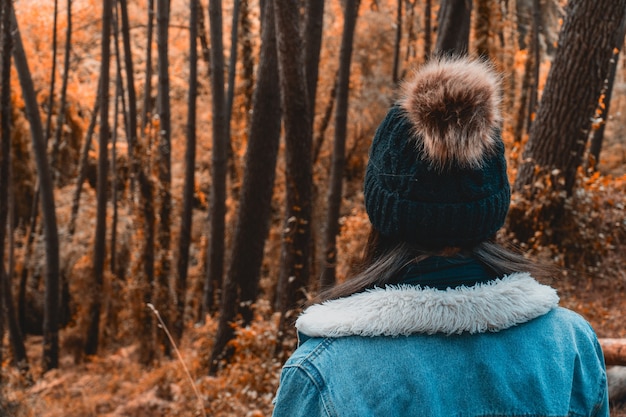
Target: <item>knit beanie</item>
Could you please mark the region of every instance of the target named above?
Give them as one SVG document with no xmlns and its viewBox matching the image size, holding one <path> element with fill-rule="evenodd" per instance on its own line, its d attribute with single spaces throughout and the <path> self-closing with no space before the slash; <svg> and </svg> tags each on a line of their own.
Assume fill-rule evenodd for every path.
<svg viewBox="0 0 626 417">
<path fill-rule="evenodd" d="M 510 201 L 510 188 L 507 176 L 503 144 L 498 127 L 500 123 L 500 77 L 489 63 L 464 57 L 435 58 L 420 68 L 402 85 L 400 99 L 392 107 L 376 131 L 370 150 L 364 185 L 365 207 L 373 227 L 385 236 L 420 245 L 425 248 L 466 247 L 491 238 L 504 223 Z"/>
</svg>

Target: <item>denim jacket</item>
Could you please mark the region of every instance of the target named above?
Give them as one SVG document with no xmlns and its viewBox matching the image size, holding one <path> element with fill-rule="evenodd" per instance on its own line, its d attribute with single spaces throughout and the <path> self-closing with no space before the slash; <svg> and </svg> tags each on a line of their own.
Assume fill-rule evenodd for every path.
<svg viewBox="0 0 626 417">
<path fill-rule="evenodd" d="M 578 314 L 558 306 L 558 297 L 555 290 L 539 283 L 526 273 L 518 273 L 468 287 L 464 285 L 444 290 L 416 285 L 399 284 L 370 290 L 309 307 L 298 319 L 299 347 L 283 367 L 273 417 L 367 417 L 456 416 L 460 417 L 495 416 L 609 416 L 607 385 L 603 355 L 595 334 L 589 324 Z"/>
</svg>

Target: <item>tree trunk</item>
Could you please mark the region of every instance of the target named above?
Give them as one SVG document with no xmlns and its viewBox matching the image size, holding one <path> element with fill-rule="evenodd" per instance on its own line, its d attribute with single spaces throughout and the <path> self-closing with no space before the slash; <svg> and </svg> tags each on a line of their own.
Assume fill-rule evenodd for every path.
<svg viewBox="0 0 626 417">
<path fill-rule="evenodd" d="M 474 38 L 476 54 L 481 57 L 489 58 L 490 33 L 491 11 L 491 1 L 487 0 L 476 0 L 476 9 L 474 23 Z"/>
<path fill-rule="evenodd" d="M 211 48 L 211 76 L 213 116 L 212 121 L 213 142 L 212 157 L 212 177 L 210 203 L 210 232 L 208 252 L 208 265 L 204 291 L 203 310 L 206 315 L 215 308 L 214 302 L 223 277 L 225 247 L 224 242 L 225 235 L 226 193 L 226 176 L 227 154 L 229 139 L 226 135 L 226 115 L 224 95 L 224 60 L 222 36 L 222 11 L 221 0 L 210 0 L 209 9 Z"/>
<path fill-rule="evenodd" d="M 50 136 L 51 132 L 52 115 L 54 103 L 54 99 L 56 79 L 56 66 L 57 44 L 58 0 L 54 0 L 54 9 L 52 33 L 52 47 L 51 56 L 52 60 L 51 64 L 50 81 L 47 113 L 45 129 L 44 135 L 46 144 Z"/>
<path fill-rule="evenodd" d="M 185 167 L 183 197 L 183 208 L 181 222 L 179 242 L 179 254 L 177 266 L 178 275 L 176 287 L 177 303 L 177 312 L 174 333 L 179 341 L 182 336 L 184 328 L 184 319 L 187 283 L 189 252 L 191 237 L 193 207 L 196 148 L 196 102 L 198 85 L 197 68 L 198 55 L 197 50 L 198 23 L 197 18 L 200 9 L 198 0 L 190 0 L 189 8 L 190 12 L 189 25 L 190 29 L 189 36 L 190 41 L 189 52 L 189 83 L 188 104 L 187 137 L 185 156 Z"/>
<path fill-rule="evenodd" d="M 311 112 L 311 127 L 313 127 L 316 104 L 316 95 L 319 69 L 320 53 L 322 41 L 324 10 L 324 1 L 307 1 L 306 6 L 304 33 L 304 54 L 305 70 L 307 82 L 307 89 L 309 100 L 309 108 Z"/>
<path fill-rule="evenodd" d="M 112 0 L 104 0 L 102 14 L 102 31 L 100 85 L 99 89 L 100 101 L 100 121 L 97 181 L 97 202 L 96 225 L 94 241 L 93 270 L 94 278 L 88 331 L 85 346 L 85 354 L 90 355 L 96 355 L 99 344 L 100 316 L 104 266 L 106 255 L 106 227 L 107 193 L 108 161 L 107 148 L 110 130 L 109 125 L 109 85 L 110 47 L 112 12 Z"/>
<path fill-rule="evenodd" d="M 404 0 L 397 0 L 396 21 L 396 28 L 394 47 L 393 63 L 392 74 L 392 81 L 395 86 L 398 82 L 399 78 L 400 50 L 401 48 L 402 32 L 402 23 L 403 19 L 402 14 L 402 4 Z M 344 34 L 345 32 L 345 25 L 344 27 Z"/>
<path fill-rule="evenodd" d="M 539 0 L 533 0 L 533 21 L 531 43 L 531 48 L 532 56 L 531 60 L 532 68 L 532 73 L 530 80 L 528 101 L 527 122 L 526 120 L 527 131 L 530 131 L 533 121 L 536 116 L 538 97 L 538 90 L 540 67 L 541 63 L 540 59 L 541 55 L 541 48 L 539 36 L 541 25 L 541 6 Z"/>
<path fill-rule="evenodd" d="M 303 64 L 302 45 L 299 29 L 299 13 L 297 0 L 286 0 L 275 3 L 275 13 L 281 100 L 283 110 L 286 150 L 286 204 L 285 219 L 281 253 L 281 265 L 277 290 L 277 311 L 281 312 L 283 317 L 287 311 L 300 304 L 305 298 L 305 289 L 308 283 L 310 264 L 310 235 L 312 180 L 311 151 L 311 130 L 302 127 L 310 125 L 311 115 Z"/>
<path fill-rule="evenodd" d="M 141 131 L 140 136 L 144 138 L 144 132 L 149 123 L 148 116 L 151 112 L 152 68 L 152 50 L 154 18 L 154 0 L 148 0 L 148 16 L 146 38 L 146 63 L 144 89 L 142 112 L 141 113 Z M 122 10 L 126 10 L 126 0 L 120 0 L 122 5 Z M 123 33 L 127 33 L 126 32 L 123 28 Z M 126 39 L 125 41 L 125 49 L 126 47 Z M 129 54 L 131 58 L 133 57 Z"/>
<path fill-rule="evenodd" d="M 535 184 L 549 179 L 552 189 L 558 192 L 564 191 L 567 196 L 573 191 L 577 169 L 581 164 L 589 130 L 591 126 L 591 117 L 594 113 L 602 86 L 607 74 L 612 53 L 614 37 L 621 24 L 626 0 L 615 1 L 611 0 L 592 1 L 588 0 L 574 0 L 569 2 L 567 15 L 559 39 L 559 45 L 549 73 L 540 107 L 532 127 L 514 187 L 515 191 L 522 192 L 525 197 L 531 199 L 537 191 Z"/>
<path fill-rule="evenodd" d="M 345 146 L 347 131 L 347 121 L 350 75 L 350 69 L 354 35 L 360 0 L 347 0 L 344 15 L 344 26 L 341 45 L 338 79 L 337 102 L 335 116 L 335 133 L 328 201 L 325 242 L 325 260 L 320 281 L 320 289 L 330 288 L 336 282 L 335 273 L 337 257 L 336 238 L 339 233 L 339 222 L 345 165 Z"/>
<path fill-rule="evenodd" d="M 127 134 L 129 161 L 131 165 L 131 175 L 137 178 L 139 189 L 138 205 L 143 216 L 138 216 L 143 230 L 144 240 L 142 250 L 143 277 L 139 280 L 141 282 L 143 303 L 153 302 L 152 288 L 154 280 L 155 246 L 155 210 L 153 205 L 154 197 L 154 188 L 149 175 L 150 168 L 142 165 L 144 144 L 138 141 L 136 95 L 130 35 L 127 0 L 119 0 L 120 6 L 126 80 L 129 103 Z M 147 36 L 148 40 L 146 56 L 146 76 L 144 102 L 141 118 L 141 137 L 147 122 L 147 110 L 150 105 L 151 99 L 152 58 L 151 50 L 153 30 L 154 0 L 149 0 L 149 6 Z M 140 319 L 142 323 L 140 339 L 141 362 L 145 365 L 152 363 L 155 353 L 153 338 L 154 327 L 152 315 L 147 309 L 143 309 Z"/>
<path fill-rule="evenodd" d="M 614 43 L 613 56 L 610 62 L 609 74 L 604 84 L 602 92 L 602 105 L 597 108 L 596 114 L 599 124 L 593 131 L 589 151 L 590 157 L 589 166 L 592 170 L 596 170 L 600 160 L 600 152 L 601 152 L 605 129 L 608 118 L 613 89 L 618 63 L 620 51 L 626 35 L 626 13 L 618 32 Z"/>
<path fill-rule="evenodd" d="M 41 192 L 41 205 L 46 246 L 46 271 L 45 288 L 43 337 L 43 363 L 42 367 L 44 372 L 58 367 L 59 289 L 59 242 L 55 211 L 54 192 L 47 157 L 42 125 L 35 91 L 26 56 L 24 50 L 14 10 L 12 10 L 12 20 L 14 43 L 13 55 L 22 90 L 26 110 L 26 114 L 30 124 L 32 140 Z"/>
<path fill-rule="evenodd" d="M 85 137 L 85 141 L 82 146 L 79 163 L 78 175 L 72 200 L 71 213 L 70 221 L 68 227 L 68 233 L 70 237 L 74 234 L 76 221 L 80 204 L 80 199 L 82 192 L 82 187 L 87 175 L 87 165 L 89 152 L 96 123 L 100 104 L 100 95 L 98 92 L 91 113 L 91 119 Z M 98 85 L 102 82 L 99 80 Z"/>
<path fill-rule="evenodd" d="M 442 0 L 441 3 L 438 16 L 438 34 L 434 52 L 440 55 L 455 54 L 467 54 L 469 49 L 469 40 L 472 0 Z"/>
<path fill-rule="evenodd" d="M 225 137 L 230 139 L 231 135 L 232 110 L 234 97 L 237 59 L 238 45 L 238 32 L 240 9 L 240 4 L 241 0 L 233 0 L 233 12 L 231 27 L 231 41 L 229 61 L 228 72 L 228 88 L 226 96 L 226 102 L 225 106 L 226 116 L 225 131 L 226 129 Z"/>
<path fill-rule="evenodd" d="M 223 288 L 219 323 L 210 363 L 210 373 L 214 374 L 218 369 L 220 360 L 229 359 L 231 351 L 225 351 L 227 344 L 235 336 L 231 323 L 236 319 L 238 305 L 245 326 L 252 321 L 253 311 L 252 305 L 257 297 L 265 242 L 270 228 L 271 204 L 277 155 L 280 136 L 281 116 L 273 4 L 274 0 L 269 0 L 265 2 L 264 19 L 262 25 L 262 39 L 256 86 L 253 101 L 253 109 L 249 131 L 249 138 L 245 158 L 245 165 L 230 267 Z"/>
<path fill-rule="evenodd" d="M 425 0 L 424 11 L 424 59 L 426 62 L 429 58 L 432 50 L 432 0 Z"/>
<path fill-rule="evenodd" d="M 66 29 L 65 49 L 64 56 L 64 71 L 62 81 L 60 102 L 57 117 L 57 123 L 51 157 L 51 165 L 54 174 L 59 182 L 62 171 L 57 165 L 58 161 L 58 156 L 63 130 L 63 126 L 65 122 L 65 118 L 67 95 L 67 90 L 69 77 L 70 57 L 71 45 L 72 23 L 71 11 L 72 9 L 72 0 L 67 0 Z"/>
<path fill-rule="evenodd" d="M 172 303 L 170 296 L 169 280 L 171 268 L 170 262 L 171 230 L 171 208 L 172 204 L 171 191 L 171 118 L 169 91 L 170 93 L 169 74 L 168 46 L 169 36 L 169 0 L 157 0 L 157 34 L 158 56 L 158 77 L 159 81 L 158 92 L 159 123 L 158 165 L 160 212 L 159 227 L 158 232 L 159 254 L 156 293 L 154 297 L 161 316 L 166 325 L 170 325 L 170 307 Z M 160 339 L 165 352 L 169 356 L 170 345 L 165 334 L 161 333 Z"/>
</svg>

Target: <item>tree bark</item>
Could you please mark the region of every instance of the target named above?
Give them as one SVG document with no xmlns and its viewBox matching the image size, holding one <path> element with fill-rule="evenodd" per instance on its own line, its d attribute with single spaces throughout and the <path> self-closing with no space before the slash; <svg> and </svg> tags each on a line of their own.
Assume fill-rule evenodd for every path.
<svg viewBox="0 0 626 417">
<path fill-rule="evenodd" d="M 212 177 L 210 203 L 210 232 L 208 252 L 208 265 L 204 291 L 203 310 L 205 315 L 213 310 L 215 298 L 221 286 L 224 266 L 225 239 L 226 189 L 226 175 L 228 140 L 226 136 L 226 115 L 224 95 L 224 60 L 222 36 L 222 11 L 221 0 L 210 0 L 209 7 L 209 12 L 211 47 L 211 76 L 213 116 L 212 123 L 213 140 L 212 159 Z"/>
<path fill-rule="evenodd" d="M 267 0 L 263 14 L 261 50 L 257 76 L 258 80 L 253 99 L 253 109 L 249 131 L 249 138 L 245 158 L 245 165 L 231 260 L 229 270 L 223 288 L 219 323 L 210 363 L 210 373 L 215 374 L 221 361 L 229 358 L 232 352 L 224 349 L 235 334 L 231 325 L 240 310 L 244 326 L 252 322 L 253 312 L 252 305 L 257 297 L 265 242 L 270 228 L 271 203 L 280 135 L 281 117 L 275 30 L 274 23 L 273 0 Z"/>
<path fill-rule="evenodd" d="M 430 57 L 432 49 L 432 0 L 425 0 L 424 11 L 424 60 L 427 61 Z"/>
<path fill-rule="evenodd" d="M 491 1 L 487 0 L 476 0 L 476 9 L 474 23 L 474 40 L 476 53 L 477 55 L 488 59 L 489 55 L 490 34 L 491 10 Z"/>
<path fill-rule="evenodd" d="M 329 190 L 325 240 L 325 260 L 320 281 L 320 288 L 325 289 L 334 285 L 336 279 L 335 274 L 337 257 L 336 238 L 339 233 L 339 220 L 342 196 L 344 172 L 345 168 L 345 146 L 347 131 L 347 122 L 350 76 L 350 69 L 354 35 L 360 0 L 346 0 L 344 24 L 340 53 L 340 61 L 338 77 L 337 102 L 335 116 L 335 133 Z"/>
<path fill-rule="evenodd" d="M 171 189 L 171 116 L 169 92 L 170 92 L 168 47 L 169 37 L 169 0 L 157 0 L 157 34 L 158 56 L 158 96 L 159 118 L 158 168 L 160 212 L 158 235 L 159 254 L 158 258 L 157 281 L 156 293 L 154 297 L 162 318 L 166 325 L 170 325 L 170 307 L 173 303 L 170 296 L 170 288 L 169 279 L 171 271 L 170 259 L 171 249 L 171 208 L 172 204 Z M 165 334 L 161 333 L 160 341 L 168 357 L 170 352 L 170 344 Z"/>
<path fill-rule="evenodd" d="M 324 27 L 324 1 L 308 1 L 306 4 L 306 10 L 304 28 L 304 63 L 306 70 L 306 77 L 307 91 L 309 95 L 309 108 L 311 111 L 311 126 L 313 126 L 313 122 L 315 118 L 315 102 L 317 94 L 317 79 L 319 74 L 320 52 L 322 45 L 322 34 Z"/>
<path fill-rule="evenodd" d="M 70 56 L 71 47 L 72 21 L 71 13 L 72 9 L 72 0 L 67 0 L 66 27 L 65 49 L 64 56 L 64 71 L 62 81 L 60 101 L 57 116 L 57 122 L 51 157 L 51 165 L 58 182 L 62 171 L 57 165 L 58 161 L 58 156 L 63 130 L 63 126 L 65 122 L 65 117 L 67 97 L 67 91 L 69 78 Z"/>
<path fill-rule="evenodd" d="M 90 355 L 96 355 L 99 345 L 100 315 L 102 302 L 101 298 L 102 294 L 104 266 L 106 255 L 106 221 L 107 199 L 108 157 L 107 150 L 110 130 L 109 125 L 109 86 L 110 46 L 112 15 L 112 0 L 104 0 L 102 14 L 102 31 L 100 85 L 99 89 L 100 101 L 100 122 L 97 179 L 97 202 L 96 225 L 94 241 L 93 268 L 94 279 L 93 284 L 91 305 L 89 314 L 90 319 L 85 346 L 85 354 Z"/>
<path fill-rule="evenodd" d="M 144 132 L 149 123 L 148 116 L 151 112 L 151 108 L 152 72 L 152 50 L 154 18 L 154 0 L 148 0 L 148 16 L 146 38 L 146 63 L 144 89 L 142 112 L 141 113 L 141 131 L 140 136 L 144 138 Z M 120 0 L 122 3 L 122 9 L 125 10 L 126 0 Z M 127 33 L 126 32 L 123 28 L 123 33 Z"/>
<path fill-rule="evenodd" d="M 442 0 L 441 3 L 438 16 L 438 31 L 435 52 L 440 55 L 447 55 L 451 54 L 462 55 L 467 54 L 469 49 L 469 39 L 472 4 L 472 0 Z"/>
<path fill-rule="evenodd" d="M 599 126 L 593 130 L 593 134 L 591 140 L 589 152 L 590 157 L 589 166 L 592 170 L 597 170 L 600 159 L 600 155 L 602 147 L 606 122 L 608 119 L 613 88 L 616 75 L 620 52 L 622 48 L 626 34 L 626 14 L 625 14 L 620 28 L 616 36 L 613 52 L 613 56 L 610 62 L 609 73 L 603 87 L 602 96 L 602 105 L 598 107 L 596 111 L 599 122 Z"/>
<path fill-rule="evenodd" d="M 196 102 L 198 85 L 197 68 L 198 55 L 197 50 L 198 22 L 197 17 L 200 10 L 198 0 L 190 0 L 189 8 L 190 12 L 189 23 L 190 30 L 189 35 L 190 44 L 189 48 L 189 83 L 188 104 L 187 137 L 185 156 L 185 165 L 183 197 L 183 206 L 179 242 L 179 254 L 177 266 L 178 273 L 176 286 L 177 304 L 177 316 L 174 328 L 174 334 L 179 340 L 183 335 L 189 254 L 191 239 L 194 189 L 195 160 L 196 156 Z"/>
<path fill-rule="evenodd" d="M 45 140 L 35 91 L 26 56 L 24 50 L 14 9 L 11 16 L 13 29 L 14 43 L 13 56 L 21 86 L 27 115 L 31 130 L 33 150 L 35 157 L 39 182 L 41 186 L 41 205 L 46 246 L 46 271 L 45 288 L 43 337 L 43 362 L 42 367 L 44 372 L 58 367 L 59 291 L 59 242 L 55 210 L 54 193 L 46 151 Z"/>
<path fill-rule="evenodd" d="M 615 1 L 611 0 L 594 1 L 584 0 L 574 0 L 569 2 L 568 11 L 559 39 L 559 45 L 549 73 L 540 107 L 533 124 L 513 190 L 524 193 L 527 198 L 532 198 L 536 191 L 534 184 L 539 180 L 550 177 L 550 183 L 555 191 L 564 191 L 568 196 L 573 191 L 577 169 L 581 164 L 589 130 L 591 126 L 591 117 L 594 113 L 602 86 L 608 72 L 608 64 L 612 56 L 613 40 L 620 27 L 626 0 Z"/>
<path fill-rule="evenodd" d="M 403 19 L 402 14 L 402 4 L 404 0 L 397 0 L 396 21 L 396 29 L 394 47 L 393 63 L 392 72 L 392 81 L 395 86 L 398 82 L 399 78 L 400 50 L 401 48 L 402 32 L 402 23 Z M 344 34 L 345 32 L 345 25 L 344 27 Z"/>
<path fill-rule="evenodd" d="M 276 309 L 284 317 L 288 310 L 301 304 L 305 297 L 305 289 L 308 283 L 310 264 L 310 234 L 312 182 L 311 149 L 311 130 L 302 127 L 310 125 L 311 114 L 304 70 L 302 50 L 302 41 L 299 30 L 298 0 L 286 0 L 275 3 L 275 13 L 281 100 L 283 110 L 286 152 L 286 206 L 281 253 L 281 265 L 278 284 Z"/>
</svg>

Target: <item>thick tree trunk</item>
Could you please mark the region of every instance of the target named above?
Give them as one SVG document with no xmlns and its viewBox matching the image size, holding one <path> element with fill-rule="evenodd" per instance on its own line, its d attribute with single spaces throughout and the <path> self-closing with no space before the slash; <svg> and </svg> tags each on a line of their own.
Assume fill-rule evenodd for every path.
<svg viewBox="0 0 626 417">
<path fill-rule="evenodd" d="M 310 265 L 311 205 L 312 183 L 311 148 L 311 130 L 302 127 L 310 125 L 311 115 L 303 63 L 302 44 L 299 28 L 298 0 L 286 0 L 275 3 L 275 14 L 281 99 L 283 111 L 286 149 L 286 203 L 285 220 L 281 253 L 281 265 L 277 290 L 277 302 L 276 309 L 284 316 L 291 309 L 305 301 L 305 289 L 308 283 Z"/>
<path fill-rule="evenodd" d="M 38 103 L 31 75 L 22 42 L 14 10 L 12 10 L 12 20 L 14 43 L 13 55 L 24 98 L 27 117 L 29 121 L 31 130 L 33 150 L 37 167 L 38 178 L 41 185 L 41 204 L 46 246 L 46 272 L 44 310 L 43 367 L 44 372 L 58 367 L 59 290 L 59 242 L 56 218 L 53 185 L 51 179 Z"/>
<path fill-rule="evenodd" d="M 231 352 L 226 349 L 227 343 L 235 336 L 231 325 L 240 310 L 244 326 L 252 322 L 253 310 L 252 305 L 257 298 L 265 241 L 269 231 L 271 211 L 271 203 L 280 134 L 281 116 L 273 4 L 274 0 L 267 0 L 262 27 L 262 40 L 256 87 L 253 100 L 253 110 L 245 159 L 244 174 L 230 265 L 223 288 L 219 324 L 211 359 L 210 372 L 215 374 L 221 360 L 228 359 Z"/>
<path fill-rule="evenodd" d="M 526 197 L 532 198 L 536 191 L 534 184 L 549 179 L 554 190 L 571 194 L 574 187 L 577 169 L 581 164 L 591 122 L 602 86 L 608 72 L 608 64 L 612 55 L 614 37 L 621 24 L 626 0 L 615 1 L 611 0 L 594 1 L 586 0 L 573 0 L 568 3 L 568 13 L 562 28 L 557 51 L 545 87 L 540 107 L 532 127 L 514 187 L 515 191 L 523 192 Z"/>
<path fill-rule="evenodd" d="M 352 55 L 354 35 L 360 0 L 346 0 L 344 26 L 341 45 L 337 95 L 337 102 L 335 116 L 335 133 L 328 200 L 325 240 L 325 260 L 320 281 L 320 288 L 325 289 L 335 284 L 335 270 L 337 258 L 336 238 L 339 233 L 339 220 L 342 195 L 345 164 L 345 146 L 347 131 L 347 122 L 350 76 L 350 68 Z"/>
<path fill-rule="evenodd" d="M 467 54 L 469 49 L 469 39 L 472 4 L 472 0 L 442 0 L 441 3 L 438 16 L 438 22 L 437 39 L 435 47 L 435 53 L 442 55 L 455 54 Z"/>
</svg>

